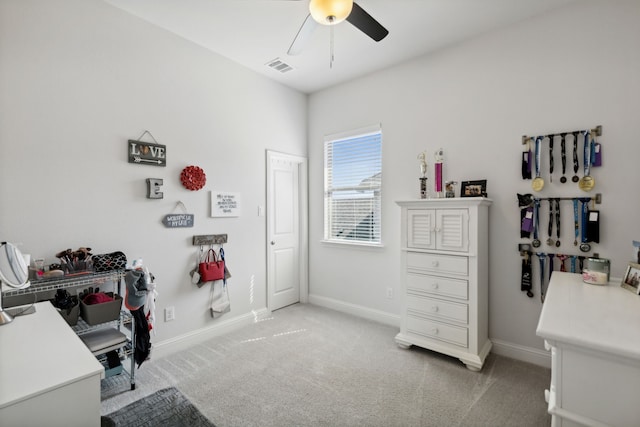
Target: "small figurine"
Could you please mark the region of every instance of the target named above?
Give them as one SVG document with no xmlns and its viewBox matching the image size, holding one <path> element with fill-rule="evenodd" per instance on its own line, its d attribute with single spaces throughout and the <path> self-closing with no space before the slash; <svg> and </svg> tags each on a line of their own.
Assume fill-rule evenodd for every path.
<svg viewBox="0 0 640 427">
<path fill-rule="evenodd" d="M 436 163 L 442 163 L 444 159 L 444 152 L 442 148 L 439 148 L 435 153 L 435 159 Z"/>
<path fill-rule="evenodd" d="M 417 158 L 420 160 L 420 165 L 421 177 L 426 179 L 427 171 L 426 154 L 425 150 L 419 154 Z"/>
</svg>

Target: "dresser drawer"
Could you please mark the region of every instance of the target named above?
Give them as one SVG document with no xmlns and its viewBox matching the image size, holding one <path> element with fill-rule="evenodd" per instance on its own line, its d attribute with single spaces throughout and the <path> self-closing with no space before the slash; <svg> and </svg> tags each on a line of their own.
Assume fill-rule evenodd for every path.
<svg viewBox="0 0 640 427">
<path fill-rule="evenodd" d="M 436 299 L 408 294 L 406 301 L 408 314 L 412 314 L 423 315 L 439 319 L 460 322 L 466 324 L 468 323 L 468 306 L 464 304 L 449 302 Z"/>
<path fill-rule="evenodd" d="M 468 332 L 467 328 L 444 324 L 434 320 L 425 319 L 408 314 L 406 320 L 408 333 L 455 344 L 462 347 L 468 347 Z"/>
<path fill-rule="evenodd" d="M 452 256 L 428 253 L 412 252 L 407 252 L 407 268 L 434 272 L 449 273 L 464 275 L 468 275 L 468 258 L 464 256 Z"/>
<path fill-rule="evenodd" d="M 407 273 L 407 290 L 425 292 L 436 295 L 440 295 L 464 300 L 468 300 L 468 281 L 466 280 L 453 279 L 427 275 L 418 273 Z"/>
</svg>

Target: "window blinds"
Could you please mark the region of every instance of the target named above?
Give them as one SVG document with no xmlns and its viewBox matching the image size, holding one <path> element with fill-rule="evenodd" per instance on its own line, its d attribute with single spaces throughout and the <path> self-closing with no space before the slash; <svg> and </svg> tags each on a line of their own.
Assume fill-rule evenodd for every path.
<svg viewBox="0 0 640 427">
<path fill-rule="evenodd" d="M 381 225 L 382 137 L 380 126 L 376 128 L 325 138 L 325 240 L 381 243 Z"/>
</svg>

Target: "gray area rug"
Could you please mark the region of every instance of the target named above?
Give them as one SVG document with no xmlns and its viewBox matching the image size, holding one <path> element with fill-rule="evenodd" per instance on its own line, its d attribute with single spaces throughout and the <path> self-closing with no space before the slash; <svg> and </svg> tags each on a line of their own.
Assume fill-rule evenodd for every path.
<svg viewBox="0 0 640 427">
<path fill-rule="evenodd" d="M 102 418 L 102 427 L 114 426 L 119 427 L 137 427 L 148 426 L 177 427 L 181 426 L 188 427 L 216 427 L 208 419 L 203 416 L 195 406 L 176 388 L 170 387 L 158 391 L 140 399 Z"/>
</svg>

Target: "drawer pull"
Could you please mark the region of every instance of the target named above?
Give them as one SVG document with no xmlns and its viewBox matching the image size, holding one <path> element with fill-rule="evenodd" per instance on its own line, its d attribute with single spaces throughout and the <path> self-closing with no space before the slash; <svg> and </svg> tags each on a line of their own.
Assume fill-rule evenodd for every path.
<svg viewBox="0 0 640 427">
<path fill-rule="evenodd" d="M 437 282 L 433 282 L 431 286 L 433 290 L 437 290 L 439 288 L 439 284 Z"/>
<path fill-rule="evenodd" d="M 433 260 L 432 262 L 432 266 L 434 267 L 438 267 L 439 263 L 437 260 Z"/>
<path fill-rule="evenodd" d="M 431 311 L 434 312 L 438 312 L 439 308 L 437 305 L 433 305 L 431 308 Z"/>
<path fill-rule="evenodd" d="M 432 329 L 431 327 L 431 331 L 433 335 L 437 335 L 439 332 L 438 328 L 437 327 L 433 327 Z"/>
</svg>

